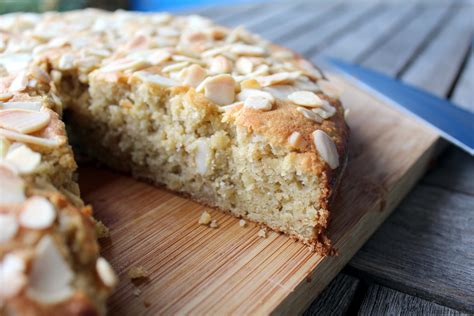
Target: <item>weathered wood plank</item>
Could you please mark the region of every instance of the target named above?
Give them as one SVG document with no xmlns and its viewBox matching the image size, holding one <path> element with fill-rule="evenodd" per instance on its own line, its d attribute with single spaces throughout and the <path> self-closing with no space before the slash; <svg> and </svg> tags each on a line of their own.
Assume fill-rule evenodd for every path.
<svg viewBox="0 0 474 316">
<path fill-rule="evenodd" d="M 416 18 L 407 23 L 399 32 L 395 32 L 387 41 L 362 60 L 361 64 L 365 66 L 376 70 L 391 76 L 396 77 L 399 72 L 406 65 L 416 52 L 423 44 L 435 27 L 440 25 L 449 12 L 449 7 L 436 7 L 434 8 L 427 8 Z"/>
<path fill-rule="evenodd" d="M 340 273 L 328 286 L 311 305 L 303 315 L 305 316 L 309 316 L 342 315 L 347 314 L 348 310 L 355 295 L 359 284 L 359 280 L 355 278 L 342 273 Z"/>
<path fill-rule="evenodd" d="M 336 38 L 343 32 L 349 28 L 357 25 L 381 9 L 381 5 L 365 4 L 360 4 L 356 5 L 348 5 L 340 8 L 341 12 L 339 15 L 331 16 L 331 18 L 322 23 L 318 24 L 314 23 L 307 25 L 305 31 L 294 35 L 293 37 L 284 41 L 284 44 L 298 52 L 308 55 L 310 55 L 313 50 L 319 49 Z"/>
<path fill-rule="evenodd" d="M 452 146 L 438 158 L 436 163 L 423 179 L 422 182 L 444 188 L 448 190 L 456 191 L 474 196 L 474 160 L 471 156 L 459 149 L 453 146 Z M 439 223 L 439 225 L 443 225 L 443 223 Z"/>
<path fill-rule="evenodd" d="M 415 2 L 403 6 L 393 6 L 384 7 L 383 11 L 359 26 L 349 30 L 341 36 L 334 42 L 323 49 L 320 53 L 330 56 L 343 59 L 349 61 L 355 61 L 361 56 L 372 49 L 387 38 L 388 38 L 393 31 L 408 20 L 414 18 L 419 11 Z"/>
<path fill-rule="evenodd" d="M 370 315 L 464 315 L 463 313 L 416 297 L 374 284 L 369 287 L 358 314 L 361 316 Z"/>
<path fill-rule="evenodd" d="M 457 193 L 434 187 L 419 184 L 415 189 L 403 202 L 400 206 L 353 258 L 350 263 L 351 267 L 363 275 L 367 275 L 378 280 L 381 284 L 431 300 L 435 300 L 441 304 L 474 313 L 474 253 L 473 249 L 474 241 L 474 196 Z"/>
<path fill-rule="evenodd" d="M 232 20 L 229 25 L 234 26 L 242 25 L 251 31 L 255 25 L 263 24 L 269 26 L 273 25 L 272 20 L 273 17 L 290 12 L 297 9 L 302 6 L 300 2 L 296 1 L 298 2 L 268 6 L 267 6 L 260 10 L 259 14 L 251 16 L 245 15 L 241 16 L 241 18 L 236 20 Z"/>
<path fill-rule="evenodd" d="M 280 22 L 274 25 L 264 25 L 256 27 L 255 30 L 265 38 L 274 41 L 282 43 L 286 39 L 290 37 L 294 34 L 297 34 L 305 31 L 309 27 L 314 27 L 314 26 L 324 22 L 341 13 L 342 4 L 333 3 L 329 4 L 321 4 L 315 10 L 312 5 L 306 5 L 301 9 L 289 12 L 288 16 L 282 16 Z"/>
<path fill-rule="evenodd" d="M 459 71 L 464 58 L 470 46 L 472 37 L 474 30 L 474 24 L 473 11 L 459 6 L 437 35 L 432 40 L 426 49 L 419 54 L 416 59 L 407 71 L 401 75 L 404 82 L 423 88 L 439 96 L 445 96 L 449 91 Z"/>
<path fill-rule="evenodd" d="M 472 42 L 470 51 L 467 62 L 464 68 L 457 84 L 455 88 L 453 93 L 452 100 L 462 107 L 474 112 L 474 42 Z"/>
</svg>

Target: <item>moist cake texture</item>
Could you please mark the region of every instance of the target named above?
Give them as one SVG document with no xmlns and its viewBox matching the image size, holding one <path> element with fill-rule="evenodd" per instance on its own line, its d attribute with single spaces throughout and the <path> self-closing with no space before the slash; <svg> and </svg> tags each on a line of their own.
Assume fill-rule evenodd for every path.
<svg viewBox="0 0 474 316">
<path fill-rule="evenodd" d="M 77 307 L 70 300 L 79 296 L 92 311 L 103 312 L 104 301 L 113 286 L 113 273 L 104 260 L 99 257 L 89 209 L 82 206 L 74 176 L 76 166 L 60 118 L 65 121 L 75 145 L 89 155 L 116 170 L 187 195 L 205 204 L 283 232 L 309 245 L 324 256 L 332 248 L 325 234 L 328 224 L 330 205 L 345 163 L 348 132 L 338 91 L 317 68 L 293 52 L 267 42 L 241 28 L 227 29 L 199 16 L 175 17 L 168 14 L 142 14 L 119 11 L 111 13 L 94 10 L 83 10 L 65 13 L 13 14 L 0 17 L 0 70 L 1 78 L 0 128 L 1 186 L 3 191 L 5 178 L 21 182 L 22 197 L 17 200 L 2 196 L 0 203 L 0 218 L 18 222 L 27 204 L 39 199 L 56 214 L 49 227 L 35 231 L 35 238 L 24 237 L 31 232 L 22 228 L 0 241 L 0 270 L 6 266 L 10 256 L 34 252 L 44 244 L 56 247 L 73 277 L 66 282 L 72 295 L 57 306 Z M 0 311 L 19 308 L 23 299 L 29 299 L 27 279 L 15 293 L 0 293 Z M 28 172 L 22 172 L 22 165 L 7 159 L 20 149 L 15 155 L 27 160 Z M 37 144 L 31 138 L 61 139 L 52 145 Z M 75 234 L 63 231 L 64 222 L 74 222 Z M 26 279 L 30 272 L 29 264 L 21 272 Z M 41 155 L 40 162 L 32 164 L 36 152 Z M 55 132 L 45 132 L 52 123 Z M 22 262 L 35 259 L 26 256 Z M 0 219 L 0 229 L 6 225 Z"/>
</svg>

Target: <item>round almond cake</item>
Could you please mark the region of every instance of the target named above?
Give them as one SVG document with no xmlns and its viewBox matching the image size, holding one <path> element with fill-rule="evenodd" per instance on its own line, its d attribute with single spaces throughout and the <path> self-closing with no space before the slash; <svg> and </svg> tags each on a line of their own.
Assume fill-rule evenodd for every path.
<svg viewBox="0 0 474 316">
<path fill-rule="evenodd" d="M 13 14 L 0 16 L 0 315 L 94 315 L 106 313 L 106 301 L 117 282 L 113 269 L 99 253 L 97 222 L 92 216 L 92 209 L 82 203 L 76 179 L 76 165 L 70 144 L 82 152 L 111 168 L 185 195 L 202 203 L 285 234 L 306 244 L 321 255 L 330 254 L 331 243 L 326 234 L 332 199 L 345 166 L 348 131 L 338 89 L 330 83 L 320 70 L 290 50 L 274 45 L 241 28 L 227 29 L 199 16 L 173 16 L 161 13 L 151 14 L 83 10 L 65 13 Z"/>
</svg>

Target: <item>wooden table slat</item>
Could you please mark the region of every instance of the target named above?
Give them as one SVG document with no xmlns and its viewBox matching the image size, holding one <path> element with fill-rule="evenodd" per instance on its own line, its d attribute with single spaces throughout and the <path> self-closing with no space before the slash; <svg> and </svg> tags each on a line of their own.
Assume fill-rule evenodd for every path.
<svg viewBox="0 0 474 316">
<path fill-rule="evenodd" d="M 452 315 L 464 315 L 457 311 L 431 302 L 377 285 L 370 286 L 359 311 L 359 316 L 372 315 Z"/>
<path fill-rule="evenodd" d="M 452 100 L 457 104 L 462 107 L 469 110 L 474 112 L 474 42 L 471 42 L 471 46 L 469 56 L 463 71 L 457 84 L 454 90 Z"/>
<path fill-rule="evenodd" d="M 282 42 L 293 35 L 306 30 L 309 27 L 323 23 L 327 20 L 329 20 L 333 14 L 338 14 L 339 10 L 342 6 L 339 4 L 330 4 L 328 5 L 323 5 L 316 10 L 312 10 L 311 7 L 306 6 L 298 10 L 288 12 L 288 15 L 284 16 L 278 24 L 271 26 L 267 25 L 257 26 L 259 27 L 254 29 L 265 38 L 277 42 Z"/>
<path fill-rule="evenodd" d="M 322 50 L 323 54 L 353 62 L 362 56 L 369 50 L 373 49 L 379 43 L 389 37 L 393 30 L 409 19 L 414 18 L 418 12 L 416 3 L 412 3 L 402 7 L 398 6 L 395 7 L 391 6 L 385 8 L 382 12 L 358 27 L 349 30 L 329 46 Z"/>
<path fill-rule="evenodd" d="M 351 260 L 350 266 L 360 272 L 378 280 L 383 284 L 412 294 L 416 294 L 431 300 L 435 300 L 441 304 L 468 311 L 474 312 L 474 254 L 472 246 L 474 242 L 474 196 L 457 193 L 434 187 L 419 184 L 408 196 L 399 207 Z"/>
<path fill-rule="evenodd" d="M 338 35 L 346 29 L 354 26 L 362 22 L 369 16 L 379 10 L 381 6 L 375 6 L 366 4 L 362 4 L 357 6 L 346 7 L 342 9 L 323 23 L 321 24 L 313 23 L 306 26 L 305 32 L 301 32 L 285 41 L 284 44 L 297 51 L 304 54 L 308 57 L 312 56 L 308 53 L 312 50 L 315 50 L 337 38 Z"/>
<path fill-rule="evenodd" d="M 359 284 L 359 280 L 346 274 L 340 273 L 328 286 L 311 305 L 304 314 L 304 316 L 319 316 L 342 315 L 347 314 L 355 295 Z"/>
<path fill-rule="evenodd" d="M 407 23 L 400 31 L 395 33 L 384 43 L 362 61 L 362 65 L 379 71 L 393 77 L 397 75 L 413 56 L 433 29 L 440 24 L 449 12 L 449 7 L 445 6 L 446 7 L 427 8 L 416 18 Z"/>
<path fill-rule="evenodd" d="M 474 28 L 474 23 L 473 12 L 460 7 L 455 10 L 450 18 L 437 35 L 432 40 L 425 50 L 421 52 L 408 70 L 402 75 L 402 79 L 406 82 L 429 91 L 439 96 L 445 96 L 449 91 L 470 46 L 470 40 L 473 34 Z"/>
</svg>

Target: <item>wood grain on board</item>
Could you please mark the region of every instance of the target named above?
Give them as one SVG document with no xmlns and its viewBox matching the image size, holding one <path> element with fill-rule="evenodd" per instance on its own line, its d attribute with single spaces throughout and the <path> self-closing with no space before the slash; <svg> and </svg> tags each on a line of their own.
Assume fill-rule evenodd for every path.
<svg viewBox="0 0 474 316">
<path fill-rule="evenodd" d="M 209 210 L 219 223 L 219 228 L 213 229 L 198 225 L 197 220 L 205 207 L 177 195 L 108 171 L 87 167 L 80 169 L 80 182 L 84 199 L 95 207 L 95 215 L 111 229 L 111 237 L 103 243 L 103 253 L 119 273 L 120 285 L 111 300 L 110 314 L 194 313 L 198 314 L 249 313 L 289 313 L 302 312 L 335 276 L 390 213 L 423 173 L 434 151 L 437 135 L 409 118 L 405 117 L 373 97 L 338 78 L 333 78 L 346 88 L 342 101 L 350 110 L 351 143 L 349 165 L 333 210 L 329 234 L 339 252 L 338 256 L 322 258 L 308 251 L 307 247 L 280 234 L 272 233 L 265 240 L 257 236 L 259 228 L 252 224 L 244 228 L 240 227 L 237 219 L 215 210 Z M 135 266 L 141 266 L 150 273 L 148 280 L 133 284 L 127 277 L 127 270 Z"/>
</svg>

